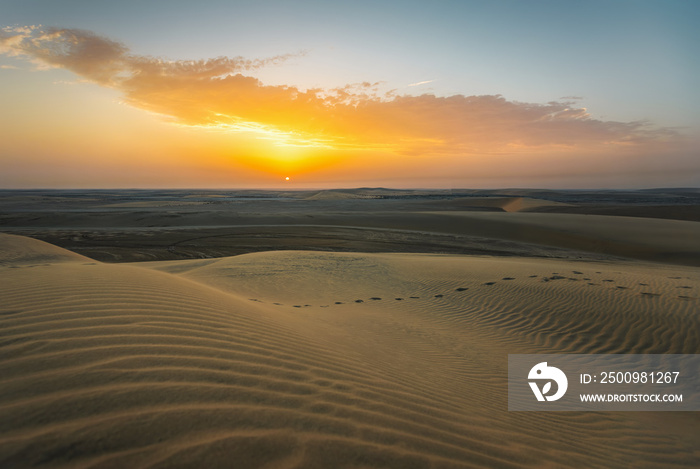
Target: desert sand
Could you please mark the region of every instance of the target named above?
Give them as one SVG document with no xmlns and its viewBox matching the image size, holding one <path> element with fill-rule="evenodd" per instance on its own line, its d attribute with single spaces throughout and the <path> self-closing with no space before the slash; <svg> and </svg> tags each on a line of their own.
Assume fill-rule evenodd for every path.
<svg viewBox="0 0 700 469">
<path fill-rule="evenodd" d="M 108 264 L 29 237 L 0 233 L 0 467 L 102 468 L 143 467 L 586 467 L 697 467 L 700 463 L 700 416 L 692 412 L 508 412 L 507 407 L 507 354 L 521 353 L 700 353 L 700 273 L 696 221 L 549 213 L 460 211 L 435 212 L 434 206 L 420 206 L 427 210 L 370 212 L 359 227 L 360 214 L 315 211 L 329 250 L 263 250 L 225 257 Z M 131 227 L 113 239 L 115 253 L 137 248 L 159 259 L 160 251 L 133 240 L 166 236 L 168 226 L 146 235 L 133 225 L 146 225 L 129 212 Z M 81 225 L 91 217 L 53 212 L 53 236 L 111 232 Z M 217 234 L 234 244 L 236 234 L 253 220 L 300 219 L 297 213 L 247 215 Z M 372 252 L 338 252 L 342 242 L 350 249 L 362 244 L 343 230 L 355 230 L 366 238 L 389 230 L 394 238 L 382 238 Z M 426 240 L 439 252 L 397 252 Z M 21 218 L 22 230 L 40 231 L 28 215 L 4 214 Z M 287 243 L 281 223 L 268 223 L 269 232 Z M 492 244 L 500 248 L 498 255 L 470 252 Z M 449 248 L 466 240 L 470 253 L 451 252 Z M 297 232 L 319 233 L 296 221 Z M 197 222 L 194 212 L 178 218 Z"/>
<path fill-rule="evenodd" d="M 435 190 L 346 189 L 317 191 L 189 191 L 182 190 L 60 191 L 0 191 L 0 231 L 33 237 L 100 261 L 118 262 L 219 257 L 275 250 L 312 250 L 356 252 L 403 252 L 571 258 L 606 260 L 629 258 L 700 267 L 700 190 L 680 189 L 636 191 L 466 190 Z"/>
</svg>

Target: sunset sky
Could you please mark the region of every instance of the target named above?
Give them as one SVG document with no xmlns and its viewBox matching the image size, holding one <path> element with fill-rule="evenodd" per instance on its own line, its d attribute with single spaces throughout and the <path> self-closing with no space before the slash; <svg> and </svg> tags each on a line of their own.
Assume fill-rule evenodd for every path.
<svg viewBox="0 0 700 469">
<path fill-rule="evenodd" d="M 543 187 L 556 188 L 626 188 L 700 186 L 700 32 L 700 2 L 671 0 L 539 1 L 237 1 L 114 1 L 0 0 L 0 188 L 309 188 L 373 186 L 431 188 Z"/>
</svg>

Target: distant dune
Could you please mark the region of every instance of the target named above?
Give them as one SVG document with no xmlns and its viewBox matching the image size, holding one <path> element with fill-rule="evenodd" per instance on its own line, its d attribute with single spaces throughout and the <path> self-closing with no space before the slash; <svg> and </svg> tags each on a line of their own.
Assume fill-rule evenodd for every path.
<svg viewBox="0 0 700 469">
<path fill-rule="evenodd" d="M 584 251 L 661 262 L 700 266 L 700 223 L 688 221 L 593 215 L 539 213 L 515 213 L 433 212 L 432 215 L 442 218 L 452 218 L 453 222 L 443 221 L 445 229 L 488 238 L 505 239 L 550 246 L 555 246 Z"/>
<path fill-rule="evenodd" d="M 128 202 L 106 205 L 102 207 L 107 208 L 160 208 L 188 206 L 196 206 L 204 204 L 208 202 L 196 201 L 181 201 L 146 201 Z"/>
<path fill-rule="evenodd" d="M 546 200 L 527 197 L 465 197 L 456 200 L 449 205 L 453 209 L 458 207 L 465 209 L 486 208 L 510 212 L 538 209 L 545 207 L 567 207 L 569 204 Z M 367 199 L 375 199 L 397 197 L 409 197 L 417 198 L 430 196 L 431 192 L 411 191 L 398 191 L 390 192 L 383 190 L 359 189 L 355 190 L 334 190 L 320 191 L 304 198 L 307 200 L 330 200 Z"/>
<path fill-rule="evenodd" d="M 335 200 L 358 199 L 375 199 L 380 197 L 376 195 L 367 194 L 363 193 L 340 191 L 321 191 L 305 198 L 305 200 Z"/>
<path fill-rule="evenodd" d="M 133 264 L 102 264 L 39 241 L 0 234 L 0 467 L 102 468 L 117 467 L 437 467 L 697 467 L 700 462 L 696 413 L 519 413 L 507 411 L 507 353 L 700 353 L 700 269 L 646 264 L 415 254 L 378 254 L 281 251 L 214 259 Z"/>
<path fill-rule="evenodd" d="M 525 197 L 471 197 L 467 198 L 459 199 L 455 205 L 465 208 L 476 208 L 481 207 L 499 209 L 506 212 L 516 212 L 537 209 L 544 207 L 566 207 L 571 205 L 568 204 L 540 199 Z"/>
<path fill-rule="evenodd" d="M 493 190 L 399 190 L 376 188 L 305 191 L 204 191 L 200 190 L 40 191 L 0 191 L 0 230 L 35 237 L 99 260 L 119 262 L 229 256 L 252 252 L 295 249 L 376 252 L 422 252 L 608 259 L 621 258 L 700 266 L 700 197 L 695 189 L 662 189 L 651 191 L 562 191 L 527 189 Z"/>
</svg>

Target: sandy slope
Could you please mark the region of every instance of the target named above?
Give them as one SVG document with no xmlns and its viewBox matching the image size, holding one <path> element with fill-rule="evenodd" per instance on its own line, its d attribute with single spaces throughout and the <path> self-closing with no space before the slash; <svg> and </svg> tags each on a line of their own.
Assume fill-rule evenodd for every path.
<svg viewBox="0 0 700 469">
<path fill-rule="evenodd" d="M 527 197 L 471 197 L 467 198 L 454 200 L 450 205 L 454 207 L 459 207 L 464 209 L 473 208 L 486 208 L 499 209 L 505 212 L 515 212 L 532 210 L 547 207 L 569 207 L 569 204 Z"/>
<path fill-rule="evenodd" d="M 700 460 L 698 415 L 685 413 L 507 413 L 505 365 L 508 353 L 547 352 L 611 352 L 700 353 L 699 319 L 700 271 L 696 268 L 507 258 L 302 252 L 261 253 L 211 260 L 109 265 L 86 260 L 49 245 L 0 235 L 0 245 L 24 252 L 43 250 L 44 262 L 52 256 L 63 261 L 35 263 L 30 257 L 16 255 L 0 266 L 0 467 L 568 467 L 696 467 Z"/>
</svg>

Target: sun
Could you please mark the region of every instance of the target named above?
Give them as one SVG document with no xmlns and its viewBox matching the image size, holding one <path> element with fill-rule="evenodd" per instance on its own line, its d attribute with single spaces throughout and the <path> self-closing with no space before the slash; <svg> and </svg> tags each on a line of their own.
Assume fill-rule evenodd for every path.
<svg viewBox="0 0 700 469">
<path fill-rule="evenodd" d="M 285 177 L 285 180 L 288 181 L 290 180 L 290 177 Z"/>
</svg>

